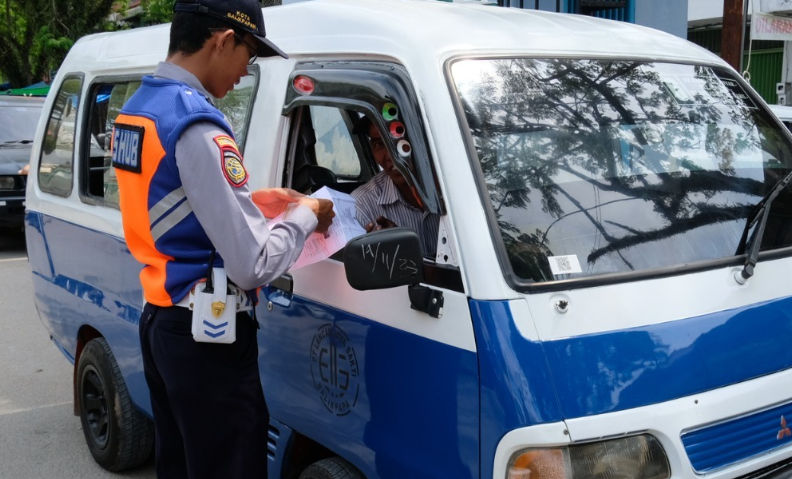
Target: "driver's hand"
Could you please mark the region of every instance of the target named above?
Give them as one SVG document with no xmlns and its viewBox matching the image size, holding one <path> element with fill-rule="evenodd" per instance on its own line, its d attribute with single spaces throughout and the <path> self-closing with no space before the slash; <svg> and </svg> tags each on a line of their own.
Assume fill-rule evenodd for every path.
<svg viewBox="0 0 792 479">
<path fill-rule="evenodd" d="M 367 233 L 384 229 L 395 227 L 397 227 L 397 224 L 391 220 L 383 216 L 378 216 L 376 220 L 365 225 L 364 229 L 365 229 Z"/>
</svg>

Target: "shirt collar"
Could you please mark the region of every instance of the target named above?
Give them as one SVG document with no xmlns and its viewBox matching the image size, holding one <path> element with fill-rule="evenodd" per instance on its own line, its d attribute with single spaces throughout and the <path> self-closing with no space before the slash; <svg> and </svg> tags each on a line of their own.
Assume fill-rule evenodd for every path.
<svg viewBox="0 0 792 479">
<path fill-rule="evenodd" d="M 380 186 L 380 195 L 378 201 L 379 205 L 387 205 L 396 203 L 402 201 L 401 196 L 396 186 L 384 170 L 378 174 L 382 175 L 379 182 Z"/>
<path fill-rule="evenodd" d="M 195 75 L 187 70 L 179 66 L 169 62 L 160 62 L 157 66 L 153 74 L 156 77 L 164 78 L 178 81 L 187 85 L 196 90 L 205 97 L 210 103 L 214 104 L 214 98 L 204 87 Z"/>
</svg>

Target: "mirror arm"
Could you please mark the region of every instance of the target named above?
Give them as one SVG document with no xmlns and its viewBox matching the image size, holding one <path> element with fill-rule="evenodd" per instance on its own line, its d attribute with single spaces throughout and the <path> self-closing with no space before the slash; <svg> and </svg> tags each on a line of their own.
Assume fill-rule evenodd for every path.
<svg viewBox="0 0 792 479">
<path fill-rule="evenodd" d="M 426 313 L 435 318 L 439 318 L 440 312 L 444 304 L 444 299 L 442 291 L 432 289 L 426 286 L 418 284 L 407 286 L 411 308 Z"/>
</svg>

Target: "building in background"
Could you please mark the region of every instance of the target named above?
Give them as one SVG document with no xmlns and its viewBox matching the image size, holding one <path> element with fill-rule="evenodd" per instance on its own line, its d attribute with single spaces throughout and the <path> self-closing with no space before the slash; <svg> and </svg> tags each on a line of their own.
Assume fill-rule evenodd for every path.
<svg viewBox="0 0 792 479">
<path fill-rule="evenodd" d="M 533 0 L 498 0 L 494 2 L 501 6 L 580 14 L 630 22 L 658 29 L 685 38 L 687 30 L 687 20 L 688 0 Z"/>
<path fill-rule="evenodd" d="M 749 82 L 768 103 L 792 104 L 792 92 L 790 86 L 792 75 L 789 58 L 792 53 L 792 35 L 783 32 L 792 32 L 792 0 L 757 0 L 756 4 L 750 0 L 745 0 L 745 31 L 743 47 L 742 71 L 747 71 Z M 688 39 L 720 55 L 724 4 L 723 0 L 688 0 Z"/>
</svg>

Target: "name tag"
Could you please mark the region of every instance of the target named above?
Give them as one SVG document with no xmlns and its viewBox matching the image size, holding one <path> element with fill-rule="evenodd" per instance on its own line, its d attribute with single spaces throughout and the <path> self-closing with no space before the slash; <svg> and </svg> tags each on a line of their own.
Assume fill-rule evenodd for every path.
<svg viewBox="0 0 792 479">
<path fill-rule="evenodd" d="M 141 127 L 116 123 L 113 130 L 112 147 L 112 163 L 114 167 L 125 170 L 137 173 L 141 173 L 141 161 L 144 129 Z"/>
</svg>

